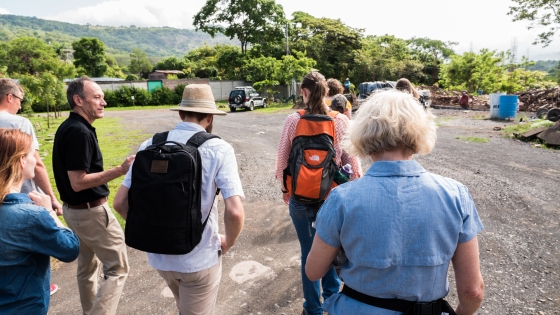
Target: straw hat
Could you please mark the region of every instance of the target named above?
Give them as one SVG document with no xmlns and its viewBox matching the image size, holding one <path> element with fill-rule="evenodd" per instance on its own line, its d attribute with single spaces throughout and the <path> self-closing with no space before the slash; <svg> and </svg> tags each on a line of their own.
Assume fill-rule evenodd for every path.
<svg viewBox="0 0 560 315">
<path fill-rule="evenodd" d="M 217 115 L 227 115 L 227 113 L 223 111 L 217 109 L 213 95 L 210 86 L 206 84 L 190 84 L 185 87 L 183 93 L 182 100 L 180 104 L 178 104 L 179 107 L 170 109 L 176 111 L 182 111 L 193 112 Z"/>
</svg>

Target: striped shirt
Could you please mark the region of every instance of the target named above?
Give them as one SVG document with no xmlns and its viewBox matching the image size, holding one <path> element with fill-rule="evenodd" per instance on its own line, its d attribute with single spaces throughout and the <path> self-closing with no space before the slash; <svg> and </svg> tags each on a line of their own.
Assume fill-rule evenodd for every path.
<svg viewBox="0 0 560 315">
<path fill-rule="evenodd" d="M 275 178 L 279 180 L 283 180 L 283 171 L 287 166 L 292 143 L 295 135 L 296 126 L 301 116 L 297 113 L 290 114 L 285 121 L 278 148 L 276 160 L 276 169 Z M 345 115 L 339 114 L 334 118 L 335 128 L 335 147 L 336 155 L 335 157 L 336 163 L 339 167 L 347 164 L 351 165 L 353 173 L 351 177 L 351 180 L 358 178 L 362 176 L 362 171 L 359 159 L 357 157 L 348 155 L 341 147 L 340 144 L 349 125 L 349 120 Z"/>
</svg>

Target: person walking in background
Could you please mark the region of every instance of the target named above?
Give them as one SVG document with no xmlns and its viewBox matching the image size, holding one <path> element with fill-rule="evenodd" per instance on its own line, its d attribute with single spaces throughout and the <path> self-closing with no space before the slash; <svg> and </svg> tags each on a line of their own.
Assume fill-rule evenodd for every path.
<svg viewBox="0 0 560 315">
<path fill-rule="evenodd" d="M 346 78 L 343 84 L 344 88 L 344 93 L 346 94 L 351 93 L 351 83 L 349 79 L 350 78 Z"/>
<path fill-rule="evenodd" d="M 408 310 L 416 309 L 415 314 L 453 314 L 453 310 L 443 299 L 449 291 L 447 273 L 450 261 L 453 265 L 459 302 L 455 310 L 458 315 L 471 315 L 480 307 L 484 294 L 484 284 L 480 269 L 478 242 L 477 236 L 483 228 L 473 200 L 467 188 L 459 182 L 428 172 L 413 159 L 413 154 L 428 154 L 434 147 L 436 140 L 435 116 L 421 108 L 411 95 L 392 90 L 377 93 L 362 106 L 343 146 L 351 154 L 371 158 L 374 162 L 364 177 L 333 189 L 319 212 L 316 224 L 317 232 L 307 260 L 305 271 L 310 280 L 319 279 L 330 272 L 332 262 L 341 248 L 347 257 L 339 273 L 345 284 L 342 292 L 332 296 L 324 302 L 324 309 L 330 314 L 401 314 Z"/>
<path fill-rule="evenodd" d="M 69 227 L 77 234 L 80 240 L 80 253 L 78 258 L 77 279 L 83 313 L 93 315 L 99 314 L 108 315 L 115 314 L 118 304 L 129 270 L 124 234 L 115 216 L 107 204 L 107 197 L 109 193 L 107 182 L 126 174 L 135 156 L 128 156 L 121 165 L 108 170 L 103 169 L 103 159 L 98 143 L 95 129 L 92 125 L 94 121 L 104 117 L 104 108 L 107 104 L 104 100 L 104 94 L 99 85 L 85 76 L 68 83 L 67 97 L 71 110 L 69 117 L 60 125 L 55 135 L 53 151 L 53 168 L 56 182 L 63 204 L 64 218 Z M 103 277 L 99 284 L 101 268 L 103 272 Z"/>
<path fill-rule="evenodd" d="M 20 192 L 25 181 L 33 178 L 36 167 L 35 146 L 32 136 L 17 129 L 0 128 L 0 314 L 28 314 L 47 315 L 50 298 L 49 288 L 50 274 L 50 255 L 64 262 L 71 262 L 79 255 L 79 238 L 59 220 L 52 206 L 52 200 L 49 196 L 33 190 L 27 194 Z"/>
<path fill-rule="evenodd" d="M 425 99 L 423 94 L 420 94 L 409 80 L 405 78 L 402 78 L 397 81 L 395 85 L 395 89 L 411 94 L 424 108 L 427 108 L 428 106 Z"/>
<path fill-rule="evenodd" d="M 203 229 L 201 241 L 187 254 L 172 255 L 148 253 L 148 261 L 153 268 L 157 269 L 160 276 L 164 279 L 174 296 L 181 315 L 214 314 L 218 290 L 222 272 L 222 256 L 234 245 L 243 225 L 244 219 L 244 210 L 241 201 L 244 196 L 239 176 L 235 153 L 231 145 L 219 138 L 212 138 L 203 142 L 198 148 L 201 157 L 202 165 L 201 200 L 201 220 L 209 219 Z M 203 132 L 212 133 L 214 115 L 226 115 L 226 113 L 217 109 L 210 86 L 203 84 L 191 84 L 185 87 L 181 104 L 173 109 L 179 111 L 180 122 L 168 133 L 167 140 L 185 144 L 196 134 Z M 129 171 L 115 197 L 114 208 L 126 219 L 129 211 L 129 191 L 132 192 L 134 174 L 136 170 L 133 166 Z M 218 188 L 221 192 L 225 203 L 224 218 L 225 235 L 219 234 L 218 213 L 216 193 Z M 143 150 L 152 144 L 152 138 L 141 144 L 139 151 Z"/>
<path fill-rule="evenodd" d="M 361 167 L 357 158 L 349 155 L 343 151 L 340 145 L 349 123 L 348 118 L 339 113 L 329 115 L 330 110 L 325 103 L 325 97 L 328 92 L 328 86 L 324 76 L 317 72 L 311 72 L 304 77 L 301 84 L 301 92 L 306 109 L 303 113 L 297 112 L 288 116 L 284 124 L 276 159 L 276 179 L 281 181 L 282 199 L 289 207 L 290 216 L 294 225 L 300 245 L 301 253 L 301 273 L 304 299 L 303 308 L 303 314 L 322 315 L 321 296 L 321 286 L 322 288 L 322 295 L 325 300 L 339 291 L 340 281 L 336 274 L 334 268 L 330 268 L 324 275 L 311 281 L 305 274 L 305 267 L 308 254 L 315 234 L 314 221 L 322 201 L 316 204 L 303 204 L 295 201 L 290 192 L 291 187 L 286 187 L 284 181 L 284 171 L 288 166 L 288 162 L 292 148 L 292 143 L 297 135 L 296 130 L 303 116 L 312 115 L 317 118 L 326 118 L 334 115 L 334 145 L 336 166 L 341 166 L 347 164 L 351 165 L 353 172 L 351 180 L 361 177 Z M 313 155 L 309 157 L 310 163 L 319 162 L 320 157 L 312 151 Z M 310 187 L 316 187 L 321 183 L 303 183 Z"/>
<path fill-rule="evenodd" d="M 326 99 L 325 97 L 325 102 L 329 107 L 331 104 L 332 99 L 335 95 L 339 94 L 343 94 L 343 88 L 341 82 L 336 79 L 331 78 L 327 80 L 328 89 L 328 93 Z M 348 119 L 352 119 L 352 106 L 350 102 L 346 100 L 346 107 L 344 113 L 348 118 Z"/>
<path fill-rule="evenodd" d="M 32 138 L 36 162 L 35 167 L 35 178 L 27 180 L 23 183 L 21 193 L 28 193 L 34 191 L 42 192 L 48 195 L 51 199 L 51 205 L 57 215 L 62 215 L 62 206 L 57 199 L 51 186 L 46 167 L 39 155 L 39 144 L 35 135 L 33 126 L 27 118 L 16 115 L 18 111 L 22 108 L 22 104 L 24 100 L 24 95 L 23 88 L 13 80 L 8 78 L 0 78 L 0 128 L 18 129 L 23 132 L 29 134 Z M 53 294 L 59 289 L 57 284 L 50 284 L 50 294 Z"/>
</svg>

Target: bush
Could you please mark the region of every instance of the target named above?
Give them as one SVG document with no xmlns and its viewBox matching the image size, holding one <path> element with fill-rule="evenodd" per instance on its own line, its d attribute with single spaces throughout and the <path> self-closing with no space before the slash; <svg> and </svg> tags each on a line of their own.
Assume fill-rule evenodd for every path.
<svg viewBox="0 0 560 315">
<path fill-rule="evenodd" d="M 152 91 L 151 96 L 151 105 L 165 105 L 176 104 L 180 103 L 181 99 L 181 96 L 179 95 L 174 91 L 173 91 L 166 87 L 162 87 Z"/>
<path fill-rule="evenodd" d="M 151 95 L 147 90 L 135 87 L 120 86 L 120 88 L 114 91 L 105 91 L 105 100 L 108 104 L 107 107 L 127 107 L 135 105 L 142 106 L 151 104 Z M 134 96 L 134 103 L 131 97 Z"/>
<path fill-rule="evenodd" d="M 134 74 L 128 74 L 125 79 L 127 81 L 134 81 L 138 80 L 138 76 Z"/>
</svg>

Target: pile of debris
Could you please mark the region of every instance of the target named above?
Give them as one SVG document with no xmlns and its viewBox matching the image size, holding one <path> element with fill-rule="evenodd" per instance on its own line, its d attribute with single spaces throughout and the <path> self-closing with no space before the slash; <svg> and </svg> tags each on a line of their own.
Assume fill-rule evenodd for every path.
<svg viewBox="0 0 560 315">
<path fill-rule="evenodd" d="M 519 110 L 522 111 L 536 112 L 539 109 L 544 108 L 548 109 L 553 108 L 560 108 L 560 87 L 555 87 L 550 89 L 542 89 L 540 90 L 534 89 L 519 93 L 518 94 L 520 103 Z"/>
<path fill-rule="evenodd" d="M 418 86 L 417 89 L 430 90 L 431 94 L 431 102 L 432 106 L 448 106 L 460 108 L 459 101 L 462 95 L 462 91 L 447 91 L 441 88 L 434 86 Z M 469 107 L 472 109 L 489 109 L 489 99 L 488 95 L 470 95 Z"/>
</svg>

